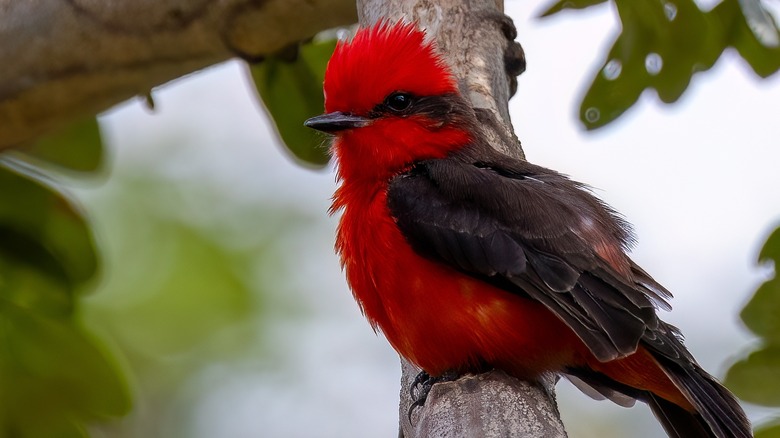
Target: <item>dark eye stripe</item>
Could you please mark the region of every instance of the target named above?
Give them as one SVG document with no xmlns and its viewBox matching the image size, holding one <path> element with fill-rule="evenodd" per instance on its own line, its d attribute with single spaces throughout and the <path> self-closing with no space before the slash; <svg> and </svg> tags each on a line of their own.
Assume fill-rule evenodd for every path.
<svg viewBox="0 0 780 438">
<path fill-rule="evenodd" d="M 387 95 L 383 101 L 366 114 L 369 118 L 376 119 L 387 117 L 400 117 L 421 116 L 436 121 L 448 123 L 454 119 L 462 120 L 462 116 L 470 115 L 473 111 L 465 100 L 455 93 L 427 96 L 420 96 L 404 91 L 396 91 Z"/>
</svg>

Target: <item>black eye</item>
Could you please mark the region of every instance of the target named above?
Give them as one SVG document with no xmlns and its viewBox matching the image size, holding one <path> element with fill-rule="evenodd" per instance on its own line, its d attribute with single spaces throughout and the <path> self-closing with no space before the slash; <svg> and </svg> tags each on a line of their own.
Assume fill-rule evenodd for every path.
<svg viewBox="0 0 780 438">
<path fill-rule="evenodd" d="M 393 111 L 398 112 L 404 111 L 410 107 L 412 103 L 412 97 L 410 94 L 401 92 L 396 92 L 389 95 L 385 100 L 385 105 Z"/>
</svg>

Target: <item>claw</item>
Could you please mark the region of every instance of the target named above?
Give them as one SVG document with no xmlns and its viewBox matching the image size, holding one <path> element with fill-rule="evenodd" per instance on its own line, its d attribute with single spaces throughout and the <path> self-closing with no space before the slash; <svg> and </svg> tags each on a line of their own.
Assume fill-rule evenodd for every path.
<svg viewBox="0 0 780 438">
<path fill-rule="evenodd" d="M 426 384 L 424 383 L 428 381 L 432 378 L 427 372 L 423 371 L 417 374 L 410 387 L 410 395 L 412 399 L 417 400 L 420 398 L 414 394 L 417 387 Z"/>
<path fill-rule="evenodd" d="M 436 377 L 432 377 L 426 371 L 421 371 L 415 378 L 410 386 L 410 396 L 414 401 L 410 406 L 407 414 L 410 423 L 412 423 L 412 415 L 415 409 L 416 408 L 424 406 L 431 389 L 436 383 L 452 381 L 456 380 L 460 376 L 454 372 L 446 372 L 440 376 Z"/>
</svg>

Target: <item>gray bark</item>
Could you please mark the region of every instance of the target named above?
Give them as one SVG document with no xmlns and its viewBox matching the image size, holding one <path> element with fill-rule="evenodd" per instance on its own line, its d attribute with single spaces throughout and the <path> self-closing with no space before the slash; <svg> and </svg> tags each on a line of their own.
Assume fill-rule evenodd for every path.
<svg viewBox="0 0 780 438">
<path fill-rule="evenodd" d="M 499 370 L 473 375 L 466 375 L 453 382 L 439 383 L 433 386 L 424 407 L 414 409 L 410 419 L 408 409 L 412 402 L 409 388 L 419 369 L 403 360 L 399 412 L 401 434 L 406 438 L 454 437 L 474 437 L 495 438 L 499 437 L 526 438 L 555 438 L 567 437 L 555 402 L 552 378 L 539 382 L 528 382 L 519 380 Z"/>
<path fill-rule="evenodd" d="M 492 121 L 483 128 L 495 147 L 505 153 L 523 158 L 523 152 L 514 134 L 508 111 L 511 77 L 506 74 L 504 56 L 510 43 L 499 19 L 503 16 L 503 0 L 400 0 L 394 1 L 358 0 L 358 15 L 360 24 L 365 27 L 381 19 L 415 21 L 428 32 L 460 81 L 460 89 L 476 108 L 485 110 L 492 115 Z M 499 371 L 464 376 L 455 381 L 434 385 L 424 407 L 415 410 L 410 421 L 408 413 L 412 402 L 409 389 L 419 369 L 403 360 L 399 411 L 401 435 L 407 438 L 424 437 L 526 437 L 553 438 L 566 436 L 554 399 L 554 377 L 550 376 L 541 382 L 524 382 Z"/>
<path fill-rule="evenodd" d="M 79 117 L 94 115 L 134 96 L 146 96 L 153 87 L 237 55 L 249 59 L 257 59 L 328 28 L 355 23 L 355 0 L 0 0 L 0 118 L 0 149 L 21 144 Z"/>
</svg>

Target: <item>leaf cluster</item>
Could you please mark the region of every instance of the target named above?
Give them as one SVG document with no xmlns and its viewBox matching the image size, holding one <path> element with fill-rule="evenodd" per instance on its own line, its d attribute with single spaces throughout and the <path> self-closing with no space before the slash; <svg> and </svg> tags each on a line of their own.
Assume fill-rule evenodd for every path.
<svg viewBox="0 0 780 438">
<path fill-rule="evenodd" d="M 759 255 L 758 263 L 773 264 L 776 274 L 761 285 L 740 315 L 743 322 L 760 340 L 758 347 L 747 356 L 735 363 L 728 372 L 725 383 L 740 398 L 751 403 L 773 407 L 780 407 L 780 278 L 777 274 L 777 269 L 780 265 L 780 228 L 778 228 L 769 237 Z M 758 428 L 755 437 L 760 438 L 773 438 L 780 437 L 780 414 L 778 419 Z"/>
<path fill-rule="evenodd" d="M 696 73 L 710 69 L 727 49 L 733 48 L 762 79 L 776 73 L 780 67 L 780 35 L 774 19 L 764 8 L 760 0 L 723 0 L 709 11 L 702 11 L 694 0 L 613 0 L 620 24 L 620 30 L 600 67 L 591 80 L 588 90 L 580 103 L 579 116 L 587 130 L 600 128 L 614 121 L 635 104 L 645 89 L 653 88 L 662 102 L 674 103 L 682 96 Z M 608 0 L 560 0 L 541 13 L 544 18 L 568 9 L 582 9 L 606 2 Z"/>
<path fill-rule="evenodd" d="M 89 117 L 17 151 L 0 153 L 0 351 L 0 436 L 27 437 L 55 436 L 62 437 L 86 437 L 86 422 L 122 415 L 130 409 L 129 389 L 114 358 L 99 339 L 83 327 L 78 316 L 78 297 L 88 288 L 98 271 L 98 259 L 91 231 L 81 211 L 59 186 L 43 174 L 36 164 L 46 162 L 73 172 L 92 173 L 97 171 L 102 160 L 102 148 L 97 120 Z"/>
<path fill-rule="evenodd" d="M 326 65 L 336 45 L 336 40 L 331 39 L 323 41 L 314 41 L 291 47 L 250 67 L 252 77 L 256 90 L 271 118 L 282 142 L 293 156 L 302 163 L 314 167 L 324 167 L 330 159 L 325 138 L 319 132 L 303 127 L 303 121 L 322 113 L 324 106 L 322 87 Z"/>
</svg>

